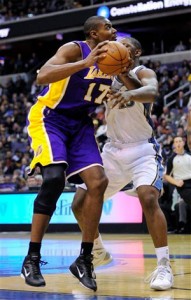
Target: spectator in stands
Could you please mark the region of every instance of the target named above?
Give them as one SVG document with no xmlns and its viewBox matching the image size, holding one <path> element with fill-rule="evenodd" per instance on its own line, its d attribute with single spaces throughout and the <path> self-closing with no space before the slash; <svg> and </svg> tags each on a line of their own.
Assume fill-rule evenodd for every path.
<svg viewBox="0 0 191 300">
<path fill-rule="evenodd" d="M 188 113 L 187 129 L 187 141 L 188 147 L 191 153 L 191 108 Z"/>
<path fill-rule="evenodd" d="M 162 113 L 159 118 L 159 122 L 160 122 L 164 119 L 168 124 L 171 120 L 171 114 L 170 110 L 168 106 L 163 106 Z"/>
<path fill-rule="evenodd" d="M 23 178 L 19 176 L 15 178 L 15 190 L 18 191 L 22 192 L 26 191 L 25 192 L 29 190 L 29 188 L 24 178 Z"/>
<path fill-rule="evenodd" d="M 6 148 L 5 150 L 4 145 L 0 137 L 0 161 L 4 159 L 6 151 Z"/>
<path fill-rule="evenodd" d="M 14 64 L 14 73 L 21 73 L 24 69 L 24 62 L 22 56 L 22 54 L 20 53 L 18 53 Z"/>
<path fill-rule="evenodd" d="M 180 40 L 178 44 L 177 44 L 174 49 L 175 53 L 177 51 L 185 51 L 186 50 L 186 46 L 184 45 L 182 40 Z"/>
<path fill-rule="evenodd" d="M 172 154 L 172 147 L 171 143 L 166 140 L 165 140 L 162 145 L 162 153 L 163 161 L 163 165 L 166 165 L 166 163 L 169 158 Z"/>
<path fill-rule="evenodd" d="M 37 55 L 36 52 L 32 52 L 31 56 L 27 62 L 25 62 L 25 67 L 26 71 L 30 71 L 34 68 L 37 68 L 39 63 L 39 60 Z"/>
<path fill-rule="evenodd" d="M 4 178 L 4 173 L 3 173 L 3 164 L 2 164 L 2 159 L 0 158 L 0 183 L 2 183 L 3 182 L 3 178 Z M 0 151 L 1 154 L 1 151 Z M 1 149 L 0 149 L 1 150 Z"/>
<path fill-rule="evenodd" d="M 186 98 L 184 97 L 184 93 L 181 89 L 178 93 L 176 100 L 176 108 L 180 110 L 183 110 L 184 106 L 185 108 L 187 104 L 186 102 Z"/>
<path fill-rule="evenodd" d="M 166 119 L 161 119 L 156 131 L 157 139 L 157 140 L 159 143 L 163 142 L 167 139 L 169 135 L 171 135 L 173 131 L 171 125 L 171 123 L 170 122 L 165 120 Z"/>
</svg>

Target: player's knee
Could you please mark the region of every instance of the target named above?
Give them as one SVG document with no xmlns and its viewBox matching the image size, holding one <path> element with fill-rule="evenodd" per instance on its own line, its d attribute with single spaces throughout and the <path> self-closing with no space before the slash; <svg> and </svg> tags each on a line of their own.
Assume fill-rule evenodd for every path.
<svg viewBox="0 0 191 300">
<path fill-rule="evenodd" d="M 34 202 L 34 214 L 40 214 L 47 215 L 51 217 L 53 214 L 56 208 L 56 203 L 55 201 L 51 203 L 46 201 L 45 199 L 38 197 L 40 198 L 36 198 Z"/>
<path fill-rule="evenodd" d="M 65 183 L 64 179 L 65 180 L 62 176 L 54 174 L 50 175 L 52 176 L 46 176 L 43 180 L 43 182 L 40 190 L 34 202 L 34 213 L 39 214 L 43 214 L 51 216 L 54 212 L 56 208 L 56 204 L 60 196 L 64 189 Z"/>
<path fill-rule="evenodd" d="M 88 186 L 88 189 L 89 193 L 93 193 L 95 195 L 100 194 L 104 194 L 105 191 L 107 187 L 108 183 L 109 182 L 107 177 L 104 174 L 101 179 L 99 178 L 100 179 L 95 179 L 91 184 L 91 186 Z"/>
<path fill-rule="evenodd" d="M 151 192 L 152 193 L 147 193 L 142 196 L 140 200 L 141 200 L 141 203 L 144 211 L 147 212 L 153 213 L 159 206 L 158 202 L 158 198 L 156 194 Z"/>
</svg>

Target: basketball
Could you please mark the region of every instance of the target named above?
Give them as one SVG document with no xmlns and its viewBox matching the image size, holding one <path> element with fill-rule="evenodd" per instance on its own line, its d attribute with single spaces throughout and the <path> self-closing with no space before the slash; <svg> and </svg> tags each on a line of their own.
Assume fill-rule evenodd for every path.
<svg viewBox="0 0 191 300">
<path fill-rule="evenodd" d="M 130 56 L 129 52 L 125 46 L 121 43 L 116 41 L 111 41 L 107 43 L 109 44 L 104 45 L 105 48 L 108 48 L 108 51 L 106 53 L 106 57 L 98 59 L 97 64 L 100 70 L 104 73 L 108 75 L 117 75 L 121 73 L 123 68 L 129 66 L 130 62 Z"/>
</svg>

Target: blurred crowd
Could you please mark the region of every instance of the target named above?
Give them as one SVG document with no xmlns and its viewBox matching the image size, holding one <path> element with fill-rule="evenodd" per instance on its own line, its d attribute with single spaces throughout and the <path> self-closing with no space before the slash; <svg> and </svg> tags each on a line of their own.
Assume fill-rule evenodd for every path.
<svg viewBox="0 0 191 300">
<path fill-rule="evenodd" d="M 11 21 L 18 20 L 24 17 L 31 17 L 39 15 L 44 14 L 65 10 L 78 8 L 91 5 L 100 4 L 108 2 L 115 1 L 115 0 L 77 0 L 79 1 L 71 0 L 29 0 L 31 1 L 23 0 L 1 0 L 0 3 L 0 23 L 6 22 L 7 21 Z"/>
<path fill-rule="evenodd" d="M 18 52 L 15 56 L 15 52 L 11 57 L 10 55 L 2 56 L 0 58 L 0 75 L 15 74 L 15 73 L 28 72 L 34 69 L 35 67 L 35 70 L 40 62 L 40 59 L 37 54 L 36 52 L 33 52 L 28 55 L 22 56 L 24 55 L 20 52 Z"/>
</svg>

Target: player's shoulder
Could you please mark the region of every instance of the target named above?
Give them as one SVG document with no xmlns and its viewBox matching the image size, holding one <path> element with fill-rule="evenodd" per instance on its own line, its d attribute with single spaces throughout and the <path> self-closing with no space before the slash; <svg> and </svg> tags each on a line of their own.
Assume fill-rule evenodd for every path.
<svg viewBox="0 0 191 300">
<path fill-rule="evenodd" d="M 79 57 L 81 54 L 80 40 L 78 44 L 78 41 L 72 41 L 67 43 L 66 43 L 59 47 L 61 48 L 58 49 L 58 53 L 61 55 L 67 55 L 69 57 Z"/>
<path fill-rule="evenodd" d="M 62 45 L 62 47 L 61 45 L 59 49 L 70 48 L 79 48 L 82 42 L 83 43 L 82 41 L 81 41 L 72 41 L 68 42 Z"/>
<path fill-rule="evenodd" d="M 145 71 L 146 67 L 143 65 L 139 65 L 137 66 L 131 70 L 135 73 L 139 73 L 138 72 L 144 69 Z"/>
<path fill-rule="evenodd" d="M 143 65 L 138 65 L 140 66 L 136 66 L 133 70 L 135 71 L 133 71 L 136 76 L 141 80 L 145 79 L 149 80 L 153 80 L 152 81 L 157 83 L 157 76 L 153 69 L 147 68 L 147 67 Z"/>
</svg>

